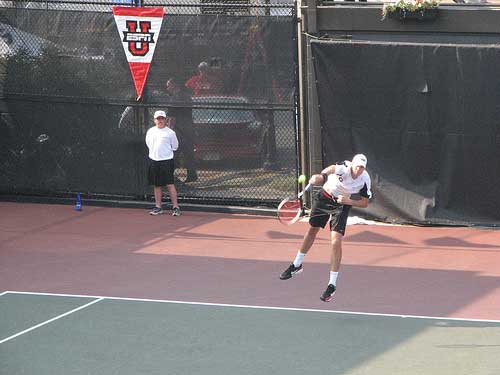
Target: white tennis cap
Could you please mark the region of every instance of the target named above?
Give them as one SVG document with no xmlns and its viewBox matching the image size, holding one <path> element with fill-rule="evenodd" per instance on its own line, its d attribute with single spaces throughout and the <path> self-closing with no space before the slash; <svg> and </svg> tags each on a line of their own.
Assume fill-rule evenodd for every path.
<svg viewBox="0 0 500 375">
<path fill-rule="evenodd" d="M 363 154 L 358 154 L 354 156 L 352 160 L 352 164 L 354 167 L 359 166 L 366 168 L 367 163 L 367 159 L 365 155 Z"/>
<path fill-rule="evenodd" d="M 166 118 L 166 114 L 165 111 L 156 111 L 154 114 L 154 119 L 159 118 L 157 117 L 162 117 Z"/>
</svg>

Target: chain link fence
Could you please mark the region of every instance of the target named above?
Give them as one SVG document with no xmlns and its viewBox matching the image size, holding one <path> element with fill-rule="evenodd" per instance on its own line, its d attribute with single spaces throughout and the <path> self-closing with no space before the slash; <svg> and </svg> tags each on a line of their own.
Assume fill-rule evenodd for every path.
<svg viewBox="0 0 500 375">
<path fill-rule="evenodd" d="M 0 1 L 0 193 L 51 196 L 69 196 L 78 191 L 89 197 L 111 197 L 119 199 L 147 199 L 153 193 L 146 180 L 147 151 L 144 141 L 145 131 L 153 125 L 152 115 L 155 110 L 164 110 L 176 118 L 175 128 L 182 146 L 175 156 L 177 184 L 180 202 L 249 205 L 275 205 L 282 197 L 295 192 L 298 166 L 296 18 L 294 4 L 264 3 L 246 0 L 222 1 L 186 1 L 142 2 L 143 6 L 165 7 L 165 15 L 142 99 L 137 101 L 134 85 L 110 6 L 129 4 L 124 0 L 119 2 L 47 1 Z M 182 88 L 182 94 L 171 92 L 168 84 Z"/>
</svg>

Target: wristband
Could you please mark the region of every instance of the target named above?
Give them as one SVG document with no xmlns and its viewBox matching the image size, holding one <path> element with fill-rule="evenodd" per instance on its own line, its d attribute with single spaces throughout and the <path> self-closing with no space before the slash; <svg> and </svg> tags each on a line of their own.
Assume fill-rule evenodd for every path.
<svg viewBox="0 0 500 375">
<path fill-rule="evenodd" d="M 326 182 L 328 178 L 328 174 L 326 173 L 321 173 L 321 177 L 322 176 L 324 181 L 322 182 L 324 183 Z"/>
</svg>

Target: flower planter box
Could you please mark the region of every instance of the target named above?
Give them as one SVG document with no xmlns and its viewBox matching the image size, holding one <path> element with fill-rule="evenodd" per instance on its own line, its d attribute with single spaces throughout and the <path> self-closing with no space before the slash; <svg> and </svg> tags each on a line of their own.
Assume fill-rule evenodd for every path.
<svg viewBox="0 0 500 375">
<path fill-rule="evenodd" d="M 432 8 L 428 9 L 424 9 L 416 11 L 410 11 L 399 9 L 397 11 L 388 13 L 386 18 L 397 19 L 402 21 L 404 20 L 408 20 L 425 21 L 434 20 L 438 13 L 438 8 Z"/>
</svg>

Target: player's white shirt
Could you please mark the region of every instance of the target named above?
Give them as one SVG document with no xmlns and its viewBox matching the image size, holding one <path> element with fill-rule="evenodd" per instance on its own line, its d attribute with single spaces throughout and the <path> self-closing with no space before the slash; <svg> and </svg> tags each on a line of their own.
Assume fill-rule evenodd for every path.
<svg viewBox="0 0 500 375">
<path fill-rule="evenodd" d="M 178 149 L 179 144 L 177 139 L 176 134 L 171 128 L 165 127 L 161 129 L 155 126 L 147 130 L 145 141 L 149 150 L 149 158 L 156 161 L 160 161 L 173 159 L 174 155 L 174 151 Z"/>
<path fill-rule="evenodd" d="M 341 195 L 350 197 L 350 195 L 359 193 L 362 197 L 370 198 L 372 197 L 371 186 L 371 180 L 368 173 L 365 169 L 362 174 L 355 179 L 352 178 L 351 171 L 351 161 L 346 161 L 342 164 L 335 164 L 335 174 L 329 174 L 326 182 L 324 183 L 323 188 L 326 192 L 335 197 Z"/>
</svg>

